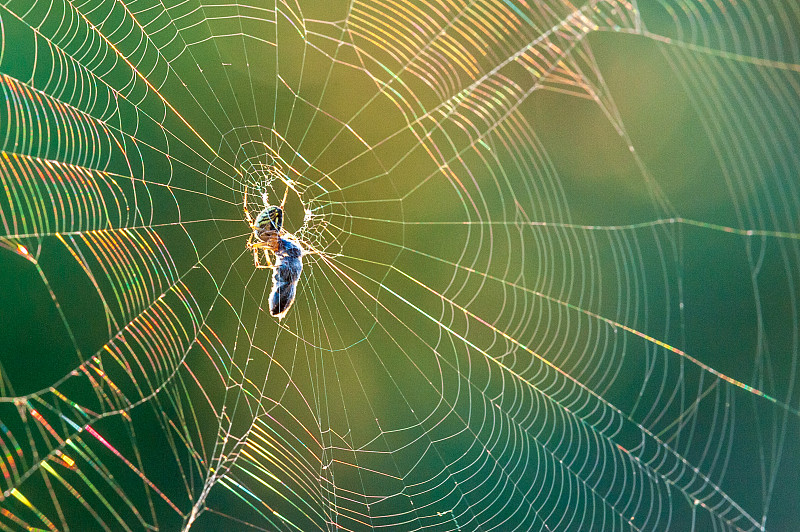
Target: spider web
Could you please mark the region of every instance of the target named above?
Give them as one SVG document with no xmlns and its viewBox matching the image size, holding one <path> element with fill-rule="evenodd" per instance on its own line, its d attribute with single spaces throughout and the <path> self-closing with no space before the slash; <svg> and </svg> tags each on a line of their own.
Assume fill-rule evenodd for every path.
<svg viewBox="0 0 800 532">
<path fill-rule="evenodd" d="M 0 232 L 0 363 L 0 529 L 79 530 L 788 530 L 800 526 L 797 365 L 799 348 L 800 194 L 797 183 L 800 112 L 800 10 L 790 2 L 671 2 L 472 0 L 211 3 L 206 1 L 4 0 L 0 9 Z M 280 323 L 268 314 L 271 271 L 254 268 L 245 216 L 279 200 L 289 188 L 284 224 L 307 250 L 295 305 Z"/>
</svg>

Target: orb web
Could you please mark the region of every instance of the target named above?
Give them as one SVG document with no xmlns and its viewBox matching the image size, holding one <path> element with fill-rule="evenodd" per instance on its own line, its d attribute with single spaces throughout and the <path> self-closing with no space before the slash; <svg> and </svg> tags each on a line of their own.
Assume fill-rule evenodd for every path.
<svg viewBox="0 0 800 532">
<path fill-rule="evenodd" d="M 672 2 L 470 0 L 229 3 L 94 0 L 85 2 L 7 0 L 0 3 L 0 276 L 0 450 L 0 529 L 163 530 L 789 530 L 797 527 L 800 411 L 797 392 L 800 220 L 797 8 L 773 2 Z M 271 271 L 254 268 L 247 218 L 285 196 L 285 225 L 307 251 L 295 305 L 280 323 L 268 314 Z"/>
</svg>

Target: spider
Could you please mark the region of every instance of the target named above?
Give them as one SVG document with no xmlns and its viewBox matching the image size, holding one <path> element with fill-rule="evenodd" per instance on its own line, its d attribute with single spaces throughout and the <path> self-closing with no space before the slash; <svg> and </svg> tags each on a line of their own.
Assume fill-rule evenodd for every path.
<svg viewBox="0 0 800 532">
<path fill-rule="evenodd" d="M 264 208 L 257 216 L 254 222 L 247 208 L 247 192 L 244 193 L 244 213 L 252 230 L 247 243 L 247 249 L 253 251 L 254 264 L 257 269 L 273 269 L 272 289 L 269 298 L 271 316 L 281 319 L 285 316 L 295 299 L 297 285 L 302 269 L 302 257 L 305 252 L 298 239 L 283 229 L 283 209 L 288 193 L 288 185 L 280 206 L 269 205 L 266 192 L 262 196 Z M 261 264 L 258 251 L 263 249 L 266 265 Z M 274 264 L 270 257 L 270 251 L 275 255 Z"/>
</svg>

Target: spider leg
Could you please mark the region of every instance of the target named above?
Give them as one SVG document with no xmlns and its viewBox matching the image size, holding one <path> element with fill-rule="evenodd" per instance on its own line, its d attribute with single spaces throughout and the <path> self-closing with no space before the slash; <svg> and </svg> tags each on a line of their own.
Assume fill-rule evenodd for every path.
<svg viewBox="0 0 800 532">
<path fill-rule="evenodd" d="M 268 254 L 269 249 L 262 245 L 258 245 L 258 242 L 248 247 L 253 250 L 254 264 L 257 269 L 274 269 L 273 263 Z M 263 249 L 264 256 L 267 263 L 266 265 L 262 264 L 259 259 L 259 250 Z"/>
<path fill-rule="evenodd" d="M 244 205 L 244 213 L 250 227 L 251 231 L 246 244 L 246 249 L 253 251 L 254 266 L 258 269 L 274 269 L 274 265 L 269 255 L 270 247 L 269 243 L 262 241 L 256 237 L 254 232 L 258 230 L 247 207 L 247 189 L 246 187 L 243 195 Z M 267 264 L 261 264 L 259 257 L 259 250 L 262 250 Z M 266 209 L 267 203 L 267 195 L 264 191 L 262 197 Z"/>
<path fill-rule="evenodd" d="M 273 263 L 270 259 L 268 254 L 269 248 L 266 243 L 258 241 L 254 241 L 254 235 L 251 234 L 246 244 L 247 250 L 252 250 L 254 259 L 254 264 L 257 269 L 274 269 Z M 259 259 L 259 250 L 263 249 L 267 263 L 266 265 L 262 265 Z"/>
<path fill-rule="evenodd" d="M 253 220 L 247 207 L 247 189 L 246 187 L 244 192 L 243 199 L 243 207 L 244 213 L 248 222 L 251 227 L 253 226 Z"/>
<path fill-rule="evenodd" d="M 280 205 L 280 208 L 283 209 L 287 198 L 288 196 L 289 187 L 287 184 L 286 189 L 283 198 Z"/>
</svg>

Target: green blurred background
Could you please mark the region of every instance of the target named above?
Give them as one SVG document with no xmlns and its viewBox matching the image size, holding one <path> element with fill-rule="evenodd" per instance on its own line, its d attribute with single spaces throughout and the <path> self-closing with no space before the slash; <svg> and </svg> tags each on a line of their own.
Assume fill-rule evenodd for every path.
<svg viewBox="0 0 800 532">
<path fill-rule="evenodd" d="M 4 526 L 72 529 L 313 530 L 317 529 L 462 530 L 792 530 L 800 526 L 797 376 L 800 194 L 798 188 L 798 10 L 777 4 L 677 2 L 579 4 L 556 2 L 278 2 L 274 4 L 33 3 L 9 1 L 0 8 L 4 196 L 0 193 L 0 340 Z M 308 251 L 295 305 L 282 323 L 268 316 L 269 270 L 254 270 L 243 208 L 256 215 L 264 191 L 276 203 L 290 182 L 286 224 Z"/>
</svg>

